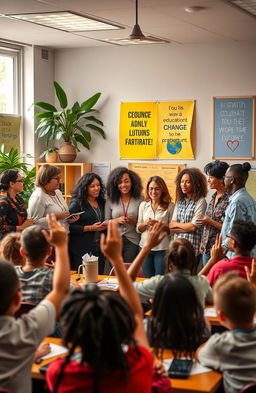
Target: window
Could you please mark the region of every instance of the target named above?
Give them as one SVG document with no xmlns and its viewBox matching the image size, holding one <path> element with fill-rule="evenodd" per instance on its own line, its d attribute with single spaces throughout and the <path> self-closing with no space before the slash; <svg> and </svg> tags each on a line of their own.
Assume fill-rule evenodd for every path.
<svg viewBox="0 0 256 393">
<path fill-rule="evenodd" d="M 20 114 L 20 86 L 21 82 L 20 77 L 20 64 L 21 50 L 19 49 L 10 48 L 2 47 L 0 42 L 0 113 L 9 114 Z"/>
</svg>

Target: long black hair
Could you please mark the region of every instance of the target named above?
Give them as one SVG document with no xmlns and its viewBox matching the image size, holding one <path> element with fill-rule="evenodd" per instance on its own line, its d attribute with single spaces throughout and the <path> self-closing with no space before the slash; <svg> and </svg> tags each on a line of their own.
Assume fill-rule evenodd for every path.
<svg viewBox="0 0 256 393">
<path fill-rule="evenodd" d="M 141 179 L 139 175 L 133 171 L 128 169 L 125 167 L 118 167 L 111 171 L 109 175 L 106 187 L 107 191 L 107 195 L 111 202 L 114 203 L 118 203 L 121 197 L 121 193 L 118 187 L 119 184 L 121 179 L 124 174 L 128 174 L 131 180 L 131 196 L 135 199 L 136 199 L 140 198 L 142 190 L 142 184 Z"/>
<path fill-rule="evenodd" d="M 88 196 L 88 189 L 92 182 L 96 179 L 99 181 L 100 185 L 100 193 L 97 199 L 98 202 L 102 202 L 104 201 L 105 189 L 101 177 L 94 173 L 87 173 L 80 177 L 76 184 L 74 189 L 72 192 L 72 198 L 76 198 L 79 204 L 81 209 L 84 209 Z"/>
<path fill-rule="evenodd" d="M 118 369 L 125 380 L 129 379 L 128 378 L 129 367 L 123 347 L 124 343 L 129 346 L 136 345 L 133 335 L 136 325 L 133 314 L 128 304 L 122 296 L 117 292 L 106 290 L 101 290 L 94 284 L 90 284 L 83 290 L 74 290 L 68 297 L 63 306 L 60 318 L 63 331 L 63 344 L 69 347 L 69 354 L 62 365 L 60 372 L 56 380 L 54 391 L 56 393 L 58 386 L 65 371 L 65 366 L 69 363 L 70 359 L 74 352 L 75 348 L 80 347 L 82 354 L 81 364 L 87 364 L 91 366 L 93 373 L 93 393 L 97 393 L 101 378 Z"/>
<path fill-rule="evenodd" d="M 188 357 L 192 357 L 193 353 L 203 341 L 203 336 L 205 325 L 203 309 L 200 303 L 193 286 L 188 279 L 179 273 L 173 273 L 165 275 L 159 284 L 156 291 L 153 302 L 152 315 L 149 325 L 149 334 L 150 344 L 154 349 L 156 356 L 161 358 L 163 353 L 163 349 L 167 348 L 172 350 L 174 357 L 178 357 L 183 356 Z"/>
</svg>

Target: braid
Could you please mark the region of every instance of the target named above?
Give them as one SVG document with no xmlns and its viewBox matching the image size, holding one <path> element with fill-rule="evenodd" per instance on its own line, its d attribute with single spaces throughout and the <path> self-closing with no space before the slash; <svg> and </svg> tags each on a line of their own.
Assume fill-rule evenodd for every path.
<svg viewBox="0 0 256 393">
<path fill-rule="evenodd" d="M 92 393 L 98 393 L 100 380 L 105 376 L 109 374 L 116 369 L 120 371 L 122 377 L 127 381 L 129 374 L 129 366 L 126 355 L 123 350 L 123 344 L 137 346 L 133 337 L 136 324 L 133 315 L 129 306 L 119 293 L 111 291 L 105 291 L 101 290 L 95 285 L 90 284 L 83 290 L 74 290 L 68 297 L 62 308 L 61 317 L 61 323 L 63 331 L 63 341 L 64 345 L 68 346 L 72 345 L 68 356 L 63 363 L 55 384 L 54 393 L 57 393 L 57 388 L 63 376 L 65 367 L 70 361 L 76 347 L 79 346 L 82 353 L 81 364 L 87 364 L 91 366 L 93 374 L 92 389 Z"/>
</svg>

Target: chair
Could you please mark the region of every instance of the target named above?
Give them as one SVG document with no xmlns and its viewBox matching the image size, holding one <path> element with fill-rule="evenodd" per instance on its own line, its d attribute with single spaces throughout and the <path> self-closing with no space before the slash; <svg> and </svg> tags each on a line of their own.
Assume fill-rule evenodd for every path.
<svg viewBox="0 0 256 393">
<path fill-rule="evenodd" d="M 114 276 L 116 275 L 115 273 L 115 269 L 113 266 L 109 273 L 110 276 Z M 137 275 L 137 277 L 141 277 L 144 278 L 144 275 L 142 269 L 140 269 Z M 132 263 L 124 263 L 125 266 L 127 270 L 128 270 L 128 269 L 131 264 Z"/>
<path fill-rule="evenodd" d="M 22 302 L 19 309 L 15 312 L 15 318 L 18 318 L 23 314 L 28 312 L 36 306 L 37 304 L 29 302 Z M 1 390 L 0 392 L 1 393 Z"/>
<path fill-rule="evenodd" d="M 246 385 L 246 386 L 241 389 L 239 393 L 256 393 L 256 382 L 252 382 L 254 383 L 250 383 Z"/>
</svg>

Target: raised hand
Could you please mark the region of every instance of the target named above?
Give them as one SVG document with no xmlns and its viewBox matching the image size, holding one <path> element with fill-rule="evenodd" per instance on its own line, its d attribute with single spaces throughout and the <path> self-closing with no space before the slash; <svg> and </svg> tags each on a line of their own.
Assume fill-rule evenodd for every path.
<svg viewBox="0 0 256 393">
<path fill-rule="evenodd" d="M 157 246 L 163 240 L 166 235 L 166 233 L 165 231 L 163 232 L 165 225 L 162 221 L 155 221 L 155 222 L 149 229 L 147 239 L 144 246 L 151 249 Z"/>
<path fill-rule="evenodd" d="M 211 253 L 211 259 L 217 262 L 218 261 L 224 258 L 225 258 L 226 255 L 228 251 L 229 250 L 223 251 L 222 244 L 222 237 L 221 235 L 217 235 L 215 243 L 211 249 L 210 255 Z"/>
<path fill-rule="evenodd" d="M 250 272 L 247 266 L 244 267 L 244 268 L 246 272 L 247 280 L 250 282 L 256 287 L 256 258 L 253 258 L 251 264 L 251 270 Z"/>
</svg>

